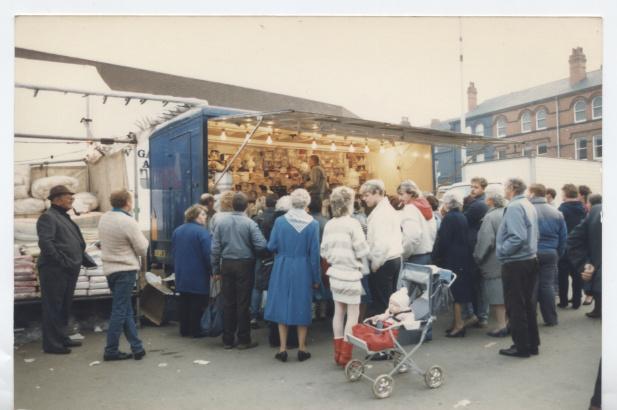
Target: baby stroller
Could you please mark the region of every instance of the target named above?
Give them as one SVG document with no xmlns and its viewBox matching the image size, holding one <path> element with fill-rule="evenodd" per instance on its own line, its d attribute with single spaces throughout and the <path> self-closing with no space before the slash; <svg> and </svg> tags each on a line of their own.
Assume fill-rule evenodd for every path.
<svg viewBox="0 0 617 410">
<path fill-rule="evenodd" d="M 362 377 L 371 381 L 374 395 L 378 398 L 387 398 L 392 394 L 394 387 L 394 375 L 406 372 L 410 369 L 415 373 L 424 377 L 425 384 L 430 388 L 439 388 L 444 381 L 444 371 L 440 366 L 434 365 L 424 372 L 410 357 L 417 351 L 424 341 L 428 330 L 432 322 L 436 319 L 435 315 L 449 304 L 449 288 L 457 277 L 453 272 L 432 266 L 404 263 L 401 274 L 403 285 L 407 287 L 411 302 L 411 309 L 415 317 L 412 323 L 396 322 L 396 318 L 387 327 L 379 328 L 370 324 L 370 319 L 365 320 L 362 325 L 356 325 L 362 332 L 354 330 L 355 335 L 347 334 L 348 341 L 356 347 L 362 349 L 367 355 L 364 360 L 353 359 L 345 366 L 345 375 L 349 381 L 357 381 Z M 367 364 L 374 356 L 384 353 L 388 354 L 392 359 L 393 368 L 388 374 L 381 374 L 373 379 L 366 374 Z M 399 331 L 403 332 L 413 328 L 419 335 L 419 340 L 408 353 L 397 339 Z"/>
</svg>

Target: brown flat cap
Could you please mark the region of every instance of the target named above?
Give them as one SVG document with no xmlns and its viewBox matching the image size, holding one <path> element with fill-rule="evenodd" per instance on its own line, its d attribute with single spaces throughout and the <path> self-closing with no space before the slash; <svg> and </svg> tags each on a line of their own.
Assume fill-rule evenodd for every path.
<svg viewBox="0 0 617 410">
<path fill-rule="evenodd" d="M 48 197 L 48 200 L 53 200 L 55 197 L 67 194 L 74 195 L 74 193 L 69 190 L 66 186 L 62 185 L 58 185 L 51 188 L 50 193 Z"/>
</svg>

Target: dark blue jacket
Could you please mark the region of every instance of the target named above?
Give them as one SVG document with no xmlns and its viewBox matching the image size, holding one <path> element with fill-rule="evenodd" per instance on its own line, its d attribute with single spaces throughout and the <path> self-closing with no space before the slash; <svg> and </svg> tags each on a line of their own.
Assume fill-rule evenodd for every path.
<svg viewBox="0 0 617 410">
<path fill-rule="evenodd" d="M 563 215 L 567 226 L 567 230 L 569 234 L 586 216 L 586 211 L 583 203 L 577 200 L 577 201 L 562 202 L 558 209 Z"/>
<path fill-rule="evenodd" d="M 538 221 L 539 236 L 538 243 L 538 251 L 556 250 L 561 257 L 565 252 L 567 237 L 567 227 L 563 215 L 556 209 L 547 203 L 546 198 L 542 197 L 535 197 L 530 199 L 536 210 Z"/>
<path fill-rule="evenodd" d="M 190 222 L 182 225 L 174 230 L 172 237 L 172 254 L 174 261 L 176 291 L 182 292 L 208 295 L 209 292 L 211 271 L 210 255 L 211 251 L 211 237 L 209 231 L 204 227 L 195 222 Z"/>
</svg>

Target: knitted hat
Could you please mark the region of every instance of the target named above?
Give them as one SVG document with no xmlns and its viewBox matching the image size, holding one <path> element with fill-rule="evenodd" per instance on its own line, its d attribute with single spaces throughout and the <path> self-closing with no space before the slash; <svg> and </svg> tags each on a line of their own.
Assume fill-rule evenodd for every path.
<svg viewBox="0 0 617 410">
<path fill-rule="evenodd" d="M 403 287 L 391 295 L 389 301 L 394 304 L 401 308 L 405 308 L 409 307 L 410 301 L 410 299 L 408 295 L 407 290 L 405 287 Z"/>
</svg>

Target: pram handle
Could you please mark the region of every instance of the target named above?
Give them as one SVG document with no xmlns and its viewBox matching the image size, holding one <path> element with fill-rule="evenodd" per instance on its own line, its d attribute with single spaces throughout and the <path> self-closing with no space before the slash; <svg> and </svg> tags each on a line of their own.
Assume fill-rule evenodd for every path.
<svg viewBox="0 0 617 410">
<path fill-rule="evenodd" d="M 402 322 L 391 324 L 393 325 L 384 328 L 380 328 L 376 327 L 371 324 L 371 318 L 368 318 L 363 321 L 364 322 L 362 323 L 366 325 L 377 331 L 382 332 L 389 331 L 389 330 L 398 328 L 402 326 Z"/>
</svg>

